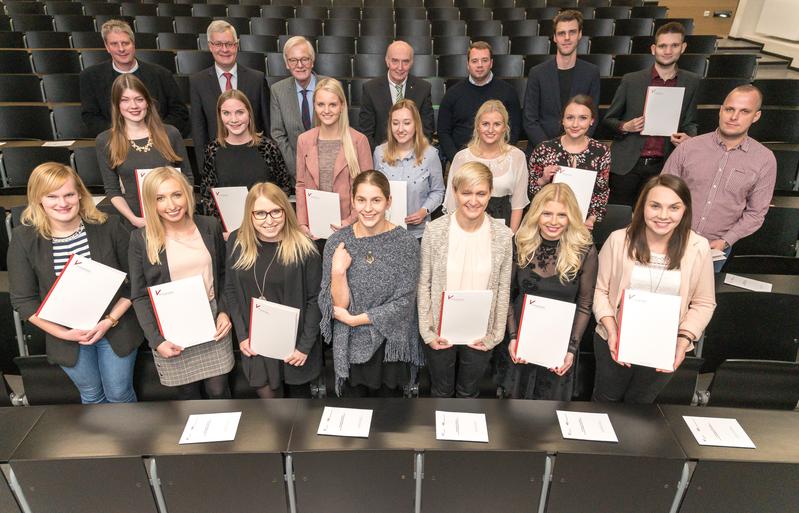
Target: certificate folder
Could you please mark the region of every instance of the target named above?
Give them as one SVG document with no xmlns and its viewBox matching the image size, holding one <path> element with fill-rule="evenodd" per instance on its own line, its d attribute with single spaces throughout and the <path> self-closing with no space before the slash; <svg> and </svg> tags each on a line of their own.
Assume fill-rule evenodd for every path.
<svg viewBox="0 0 799 513">
<path fill-rule="evenodd" d="M 403 181 L 390 181 L 390 191 L 392 200 L 390 209 L 386 211 L 386 218 L 393 224 L 407 229 L 407 225 L 404 219 L 408 216 L 407 207 L 407 182 Z"/>
<path fill-rule="evenodd" d="M 471 344 L 485 337 L 487 331 L 490 312 L 493 296 L 493 291 L 487 290 L 463 290 L 461 291 L 443 291 L 442 297 L 438 335 L 450 344 L 465 345 Z"/>
<path fill-rule="evenodd" d="M 685 87 L 670 87 L 648 86 L 644 109 L 644 127 L 640 135 L 669 137 L 679 131 L 679 123 Z"/>
<path fill-rule="evenodd" d="M 340 198 L 338 193 L 307 189 L 305 191 L 310 231 L 313 236 L 319 238 L 327 239 L 334 233 L 330 225 L 333 224 L 339 226 L 341 225 L 341 221 Z"/>
<path fill-rule="evenodd" d="M 532 295 L 525 295 L 518 330 L 516 350 L 517 357 L 521 358 L 528 362 L 548 368 L 560 367 L 563 363 L 567 352 L 576 309 L 576 304 Z"/>
<path fill-rule="evenodd" d="M 168 341 L 185 348 L 211 341 L 216 333 L 216 328 L 206 290 L 201 276 L 197 275 L 192 277 L 178 280 L 155 286 L 149 287 L 148 291 L 161 335 Z"/>
<path fill-rule="evenodd" d="M 247 187 L 228 187 L 212 188 L 212 196 L 218 209 L 223 227 L 225 232 L 232 232 L 240 227 L 244 218 L 244 206 L 248 191 Z"/>
<path fill-rule="evenodd" d="M 249 334 L 251 350 L 261 356 L 283 360 L 292 354 L 295 349 L 300 310 L 295 308 L 256 298 L 252 298 L 251 303 Z"/>
<path fill-rule="evenodd" d="M 101 319 L 126 277 L 125 273 L 96 261 L 72 253 L 36 313 L 39 318 L 71 328 L 85 330 L 93 329 Z"/>
<path fill-rule="evenodd" d="M 596 171 L 586 170 L 561 166 L 560 171 L 555 174 L 553 178 L 553 183 L 564 183 L 570 187 L 576 198 L 584 221 L 587 218 L 591 200 L 593 194 L 597 173 Z"/>
<path fill-rule="evenodd" d="M 673 370 L 679 324 L 681 297 L 676 295 L 652 293 L 646 291 L 626 289 L 623 293 L 619 318 L 618 361 L 660 369 Z"/>
</svg>

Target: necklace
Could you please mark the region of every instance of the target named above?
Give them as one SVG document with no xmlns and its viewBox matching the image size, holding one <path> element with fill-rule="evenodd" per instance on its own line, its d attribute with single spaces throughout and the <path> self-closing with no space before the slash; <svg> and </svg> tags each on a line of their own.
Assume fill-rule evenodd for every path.
<svg viewBox="0 0 799 513">
<path fill-rule="evenodd" d="M 656 293 L 660 286 L 664 275 L 666 270 L 665 264 L 662 269 L 656 285 L 654 284 L 654 280 L 652 272 L 652 266 L 650 262 L 649 268 L 650 280 L 650 292 Z"/>
<path fill-rule="evenodd" d="M 153 145 L 152 138 L 148 136 L 148 138 L 147 143 L 143 146 L 141 146 L 137 145 L 135 141 L 131 139 L 130 142 L 132 147 L 135 151 L 144 153 L 149 152 Z"/>
<path fill-rule="evenodd" d="M 255 269 L 257 267 L 253 264 L 253 275 L 256 287 L 258 288 L 259 295 L 259 299 L 264 300 L 265 298 L 264 293 L 265 285 L 265 281 L 268 273 L 276 258 L 279 248 L 276 249 L 274 254 L 263 275 L 260 286 L 259 285 Z"/>
<path fill-rule="evenodd" d="M 371 250 L 367 250 L 367 253 L 364 258 L 367 264 L 372 265 L 375 260 L 375 256 Z M 356 229 L 359 223 L 355 223 L 353 226 L 353 234 L 356 238 L 360 238 L 358 234 Z M 389 230 L 384 228 L 381 232 L 374 234 L 375 235 L 379 235 Z"/>
</svg>

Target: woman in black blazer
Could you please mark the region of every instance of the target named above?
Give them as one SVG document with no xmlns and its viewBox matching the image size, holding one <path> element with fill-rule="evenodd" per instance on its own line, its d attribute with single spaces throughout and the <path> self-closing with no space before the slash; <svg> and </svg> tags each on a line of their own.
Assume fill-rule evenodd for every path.
<svg viewBox="0 0 799 513">
<path fill-rule="evenodd" d="M 22 318 L 46 332 L 46 351 L 50 362 L 61 366 L 79 390 L 83 404 L 114 402 L 136 402 L 136 396 L 132 383 L 137 348 L 142 340 L 142 332 L 131 310 L 130 289 L 127 281 L 120 287 L 101 320 L 90 330 L 73 329 L 39 318 L 36 314 L 71 254 L 77 254 L 128 273 L 128 236 L 119 218 L 107 215 L 97 210 L 90 194 L 73 169 L 60 163 L 48 162 L 35 167 L 29 179 L 27 192 L 28 204 L 22 216 L 22 225 L 14 229 L 8 252 L 9 279 L 11 302 Z"/>
<path fill-rule="evenodd" d="M 203 384 L 208 398 L 230 398 L 227 376 L 234 364 L 230 331 L 232 326 L 223 295 L 225 271 L 225 243 L 220 222 L 214 218 L 193 215 L 195 202 L 191 186 L 183 174 L 171 167 L 161 167 L 153 170 L 144 180 L 142 195 L 146 225 L 131 233 L 129 255 L 131 282 L 131 296 L 137 316 L 151 348 L 161 383 L 166 386 L 176 387 L 180 399 L 200 399 Z M 148 287 L 198 275 L 202 277 L 217 329 L 213 340 L 184 349 L 168 340 L 162 335 L 147 291 Z"/>
</svg>

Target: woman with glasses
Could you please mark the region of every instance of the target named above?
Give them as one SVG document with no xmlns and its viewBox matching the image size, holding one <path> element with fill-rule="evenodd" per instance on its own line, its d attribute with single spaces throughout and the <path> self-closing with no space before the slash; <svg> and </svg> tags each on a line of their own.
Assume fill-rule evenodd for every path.
<svg viewBox="0 0 799 513">
<path fill-rule="evenodd" d="M 319 323 L 321 317 L 317 301 L 321 278 L 321 259 L 314 244 L 300 228 L 295 213 L 285 193 L 273 183 L 258 183 L 253 186 L 245 201 L 245 217 L 240 228 L 232 233 L 227 244 L 228 249 L 225 293 L 241 351 L 243 373 L 260 398 L 279 397 L 285 395 L 293 397 L 310 397 L 309 383 L 319 375 L 322 362 L 322 353 L 319 341 Z M 250 326 L 251 304 L 254 297 L 299 309 L 300 313 L 295 348 L 292 354 L 282 361 L 257 354 L 250 344 Z"/>
</svg>

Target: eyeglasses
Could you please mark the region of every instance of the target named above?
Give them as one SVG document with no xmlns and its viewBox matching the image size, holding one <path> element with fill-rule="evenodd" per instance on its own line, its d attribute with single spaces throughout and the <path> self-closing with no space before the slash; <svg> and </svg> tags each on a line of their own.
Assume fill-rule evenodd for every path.
<svg viewBox="0 0 799 513">
<path fill-rule="evenodd" d="M 252 211 L 252 216 L 257 220 L 262 221 L 267 219 L 267 217 L 271 217 L 274 220 L 278 220 L 282 219 L 284 215 L 284 211 L 281 207 L 270 211 L 266 211 L 262 210 Z"/>
<path fill-rule="evenodd" d="M 237 47 L 238 43 L 239 42 L 227 42 L 209 41 L 208 43 L 210 47 L 212 47 L 216 49 L 219 49 L 224 48 L 229 50 Z"/>
<path fill-rule="evenodd" d="M 309 57 L 304 57 L 300 58 L 290 58 L 286 60 L 286 61 L 290 67 L 295 67 L 300 63 L 304 66 L 308 66 L 312 61 L 313 60 Z"/>
</svg>

